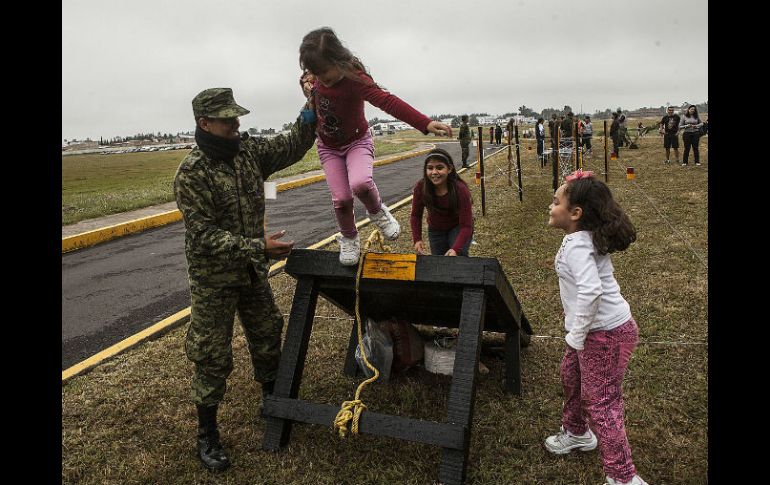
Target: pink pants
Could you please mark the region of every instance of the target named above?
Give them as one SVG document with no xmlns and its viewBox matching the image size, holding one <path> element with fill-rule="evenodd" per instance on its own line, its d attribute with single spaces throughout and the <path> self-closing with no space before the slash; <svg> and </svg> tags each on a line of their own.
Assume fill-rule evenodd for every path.
<svg viewBox="0 0 770 485">
<path fill-rule="evenodd" d="M 320 161 L 325 174 L 327 184 L 331 192 L 333 205 L 339 229 L 342 235 L 347 238 L 354 238 L 358 233 L 356 228 L 353 201 L 353 194 L 363 203 L 370 215 L 376 214 L 381 208 L 381 199 L 373 178 L 374 144 L 371 136 L 367 131 L 365 135 L 351 143 L 338 149 L 328 147 L 318 138 L 316 143 Z"/>
<path fill-rule="evenodd" d="M 585 341 L 584 350 L 577 351 L 567 346 L 561 365 L 561 375 L 565 398 L 562 423 L 566 431 L 580 435 L 587 431 L 590 418 L 592 428 L 598 439 L 605 474 L 617 481 L 624 482 L 630 481 L 636 473 L 624 425 L 624 407 L 622 393 L 622 381 L 631 355 L 638 341 L 638 328 L 633 318 L 613 330 L 590 332 Z"/>
</svg>

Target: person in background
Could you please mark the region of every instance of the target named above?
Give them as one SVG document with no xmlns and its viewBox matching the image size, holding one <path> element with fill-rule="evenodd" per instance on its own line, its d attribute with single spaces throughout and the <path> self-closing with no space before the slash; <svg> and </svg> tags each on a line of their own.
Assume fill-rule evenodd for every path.
<svg viewBox="0 0 770 485">
<path fill-rule="evenodd" d="M 620 146 L 630 146 L 631 141 L 628 135 L 628 129 L 626 115 L 621 113 L 618 118 L 619 126 L 619 134 Z"/>
<path fill-rule="evenodd" d="M 544 151 L 545 135 L 544 120 L 541 116 L 537 121 L 535 129 L 535 134 L 537 145 L 537 155 L 540 162 L 540 166 L 544 167 L 546 162 L 545 159 Z"/>
<path fill-rule="evenodd" d="M 590 116 L 586 115 L 581 125 L 582 131 L 581 135 L 583 146 L 585 147 L 586 153 L 590 154 L 592 149 L 592 139 L 593 129 L 591 120 Z"/>
<path fill-rule="evenodd" d="M 548 123 L 549 133 L 551 145 L 553 156 L 557 156 L 558 151 L 557 142 L 557 130 L 559 129 L 559 125 L 556 113 L 552 113 L 551 118 Z"/>
<path fill-rule="evenodd" d="M 613 154 L 619 159 L 620 138 L 619 133 L 619 116 L 617 112 L 612 112 L 612 122 L 610 128 L 610 136 L 612 140 L 613 146 Z"/>
<path fill-rule="evenodd" d="M 468 115 L 461 115 L 461 125 L 459 130 L 459 134 L 458 138 L 460 142 L 461 148 L 462 168 L 469 168 L 468 162 L 469 152 L 469 147 L 472 140 L 472 134 L 468 125 Z"/>
<path fill-rule="evenodd" d="M 674 112 L 674 107 L 670 105 L 667 109 L 667 114 L 663 116 L 659 124 L 659 133 L 662 134 L 663 138 L 665 153 L 665 157 L 664 164 L 670 164 L 670 151 L 673 147 L 676 164 L 679 164 L 679 141 L 678 136 L 680 121 L 680 116 Z"/>
<path fill-rule="evenodd" d="M 690 105 L 687 109 L 679 124 L 679 128 L 684 130 L 682 135 L 684 146 L 683 162 L 682 165 L 687 167 L 690 149 L 692 147 L 695 165 L 700 167 L 699 150 L 698 144 L 701 134 L 700 130 L 703 124 L 700 119 L 695 105 Z"/>
</svg>

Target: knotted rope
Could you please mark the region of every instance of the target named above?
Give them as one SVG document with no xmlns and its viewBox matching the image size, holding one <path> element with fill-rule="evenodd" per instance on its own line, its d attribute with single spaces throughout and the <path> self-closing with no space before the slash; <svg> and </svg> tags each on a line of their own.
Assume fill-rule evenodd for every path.
<svg viewBox="0 0 770 485">
<path fill-rule="evenodd" d="M 358 426 L 361 413 L 367 408 L 360 398 L 361 392 L 366 385 L 377 380 L 380 374 L 378 370 L 368 360 L 363 343 L 362 323 L 359 311 L 360 301 L 359 286 L 366 254 L 370 252 L 371 244 L 375 243 L 379 246 L 380 252 L 391 252 L 391 247 L 385 245 L 382 235 L 376 228 L 368 238 L 364 246 L 358 265 L 355 288 L 355 314 L 357 326 L 358 347 L 365 364 L 374 374 L 359 385 L 356 391 L 354 399 L 342 403 L 341 408 L 334 420 L 334 428 L 338 431 L 340 438 L 345 438 L 348 432 L 358 435 Z M 349 430 L 347 425 L 353 420 Z"/>
</svg>

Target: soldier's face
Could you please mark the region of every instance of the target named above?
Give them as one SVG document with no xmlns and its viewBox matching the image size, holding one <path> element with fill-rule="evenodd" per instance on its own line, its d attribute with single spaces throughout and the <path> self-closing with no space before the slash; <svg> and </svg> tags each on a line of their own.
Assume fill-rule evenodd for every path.
<svg viewBox="0 0 770 485">
<path fill-rule="evenodd" d="M 201 124 L 201 129 L 221 138 L 232 139 L 239 138 L 240 134 L 238 130 L 240 126 L 239 120 L 236 116 L 235 118 L 203 118 L 203 122 Z"/>
</svg>

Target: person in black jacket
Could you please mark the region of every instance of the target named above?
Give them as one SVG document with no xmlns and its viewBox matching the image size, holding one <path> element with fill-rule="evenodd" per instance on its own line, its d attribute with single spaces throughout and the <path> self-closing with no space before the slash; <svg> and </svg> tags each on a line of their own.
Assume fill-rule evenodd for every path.
<svg viewBox="0 0 770 485">
<path fill-rule="evenodd" d="M 659 132 L 663 137 L 665 153 L 666 156 L 664 161 L 665 165 L 670 163 L 670 151 L 673 147 L 674 152 L 675 163 L 679 165 L 679 139 L 678 141 L 679 125 L 681 120 L 679 115 L 675 113 L 673 105 L 667 108 L 667 114 L 663 116 L 659 124 Z"/>
<path fill-rule="evenodd" d="M 551 120 L 548 122 L 549 134 L 551 141 L 552 153 L 556 154 L 559 148 L 556 146 L 557 140 L 557 130 L 559 129 L 559 125 L 557 120 L 557 116 L 554 112 L 551 116 Z"/>
<path fill-rule="evenodd" d="M 620 135 L 620 131 L 619 129 L 620 125 L 619 120 L 619 116 L 617 112 L 612 112 L 612 122 L 610 128 L 610 136 L 612 140 L 613 146 L 613 152 L 619 159 Z"/>
<path fill-rule="evenodd" d="M 535 129 L 535 133 L 537 145 L 537 152 L 538 160 L 540 161 L 541 167 L 545 166 L 544 148 L 545 136 L 545 130 L 543 124 L 544 120 L 541 116 L 537 121 Z"/>
</svg>

